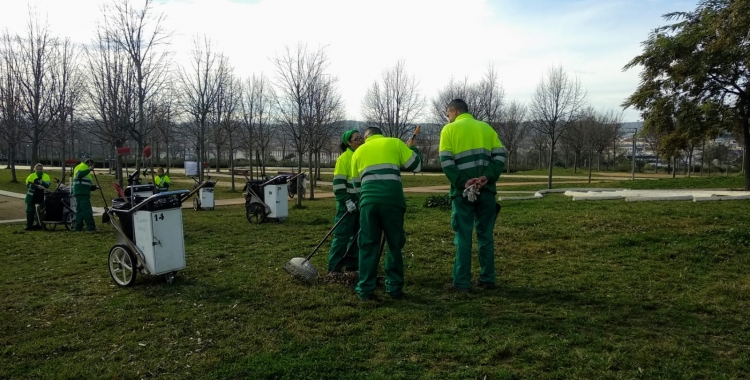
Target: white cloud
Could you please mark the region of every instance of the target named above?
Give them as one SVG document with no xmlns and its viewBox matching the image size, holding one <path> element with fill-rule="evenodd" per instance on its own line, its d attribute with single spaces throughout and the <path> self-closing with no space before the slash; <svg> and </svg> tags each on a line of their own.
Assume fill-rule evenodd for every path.
<svg viewBox="0 0 750 380">
<path fill-rule="evenodd" d="M 431 98 L 450 78 L 479 80 L 490 63 L 497 69 L 509 99 L 527 101 L 542 76 L 550 66 L 562 64 L 569 73 L 578 76 L 588 91 L 591 104 L 600 109 L 619 109 L 619 104 L 636 88 L 638 69 L 622 73 L 621 68 L 640 51 L 640 43 L 653 28 L 664 23 L 659 16 L 667 11 L 692 9 L 695 2 L 639 1 L 532 1 L 521 3 L 516 1 L 452 0 L 269 0 L 249 1 L 215 0 L 174 0 L 155 3 L 155 10 L 166 14 L 165 26 L 174 30 L 171 47 L 179 64 L 187 58 L 194 36 L 207 34 L 228 57 L 238 74 L 244 77 L 263 72 L 273 77 L 273 66 L 269 60 L 288 46 L 306 42 L 309 48 L 325 47 L 330 60 L 330 72 L 339 77 L 340 87 L 350 118 L 360 119 L 360 102 L 368 86 L 380 77 L 383 70 L 404 58 L 407 70 L 419 80 L 423 94 Z M 47 18 L 53 32 L 82 43 L 90 41 L 97 22 L 101 21 L 103 0 L 11 0 L 3 3 L 0 21 L 11 33 L 24 31 L 29 8 L 35 9 L 42 19 Z M 637 120 L 637 112 L 630 110 L 625 112 L 626 120 Z"/>
</svg>

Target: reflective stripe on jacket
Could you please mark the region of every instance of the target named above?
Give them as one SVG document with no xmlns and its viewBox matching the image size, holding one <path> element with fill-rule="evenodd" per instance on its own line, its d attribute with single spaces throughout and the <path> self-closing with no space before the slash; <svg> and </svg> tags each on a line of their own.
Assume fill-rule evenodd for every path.
<svg viewBox="0 0 750 380">
<path fill-rule="evenodd" d="M 359 190 L 360 206 L 370 203 L 389 205 L 406 208 L 406 204 L 401 181 L 400 169 L 416 172 L 421 170 L 422 157 L 418 149 L 414 147 L 408 147 L 401 139 L 385 137 L 381 135 L 372 135 L 367 138 L 364 144 L 357 149 L 352 156 L 351 171 L 350 177 L 354 180 L 354 187 Z"/>
<path fill-rule="evenodd" d="M 506 152 L 495 131 L 489 124 L 474 119 L 471 114 L 464 113 L 457 116 L 454 122 L 447 124 L 441 131 L 439 147 L 439 156 L 442 169 L 451 183 L 450 197 L 462 196 L 466 181 L 473 178 L 484 176 L 488 179 L 488 183 L 481 190 L 496 193 L 496 183 L 505 167 L 506 159 Z"/>
</svg>

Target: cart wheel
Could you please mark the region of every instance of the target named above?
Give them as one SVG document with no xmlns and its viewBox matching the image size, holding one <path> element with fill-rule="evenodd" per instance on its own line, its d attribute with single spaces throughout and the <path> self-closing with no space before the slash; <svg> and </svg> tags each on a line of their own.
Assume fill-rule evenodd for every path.
<svg viewBox="0 0 750 380">
<path fill-rule="evenodd" d="M 176 272 L 165 273 L 165 279 L 167 283 L 171 284 L 173 283 L 175 278 Z"/>
<path fill-rule="evenodd" d="M 66 217 L 65 224 L 66 229 L 70 231 L 74 230 L 75 226 L 75 221 L 76 213 L 72 212 L 69 212 Z"/>
<path fill-rule="evenodd" d="M 197 197 L 195 198 L 193 198 L 193 209 L 196 211 L 200 210 L 200 203 Z"/>
<path fill-rule="evenodd" d="M 306 193 L 306 189 L 303 187 L 301 190 L 300 198 L 301 196 L 301 198 L 305 198 Z"/>
<path fill-rule="evenodd" d="M 257 203 L 250 203 L 246 208 L 246 216 L 248 221 L 252 224 L 262 224 L 265 218 L 265 213 L 261 204 Z"/>
<path fill-rule="evenodd" d="M 134 253 L 130 251 L 130 249 L 123 245 L 116 245 L 110 250 L 109 257 L 109 268 L 112 279 L 119 285 L 125 287 L 132 286 L 135 281 L 137 273 L 136 263 L 137 263 Z"/>
<path fill-rule="evenodd" d="M 295 190 L 296 192 L 296 187 L 293 192 L 293 189 L 292 191 L 293 187 L 290 182 L 287 187 L 288 187 L 288 194 L 289 198 L 294 198 L 295 193 L 294 192 Z"/>
</svg>

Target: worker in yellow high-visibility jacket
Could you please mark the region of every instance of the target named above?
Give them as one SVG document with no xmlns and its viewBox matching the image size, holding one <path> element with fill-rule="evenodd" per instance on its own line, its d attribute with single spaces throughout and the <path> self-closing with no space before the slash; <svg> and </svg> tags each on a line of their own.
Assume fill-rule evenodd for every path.
<svg viewBox="0 0 750 380">
<path fill-rule="evenodd" d="M 51 180 L 48 174 L 44 173 L 42 163 L 35 164 L 34 171 L 26 179 L 27 194 L 25 198 L 26 208 L 26 223 L 25 230 L 30 230 L 35 229 L 34 222 L 37 204 L 44 208 L 44 190 L 50 188 Z M 40 224 L 44 221 L 39 221 Z"/>
<path fill-rule="evenodd" d="M 76 202 L 76 206 L 75 231 L 83 231 L 84 223 L 87 231 L 96 231 L 95 222 L 93 216 L 93 212 L 90 200 L 90 196 L 91 192 L 99 189 L 95 184 L 91 173 L 94 173 L 94 160 L 91 158 L 87 158 L 74 168 L 73 183 L 73 192 Z"/>
<path fill-rule="evenodd" d="M 348 130 L 342 135 L 340 147 L 342 152 L 336 162 L 333 175 L 333 190 L 336 200 L 336 214 L 334 224 L 344 217 L 347 218 L 336 227 L 328 258 L 328 276 L 340 275 L 345 266 L 348 271 L 356 271 L 358 267 L 358 253 L 357 242 L 353 240 L 359 228 L 359 213 L 356 206 L 358 198 L 351 175 L 351 161 L 353 154 L 364 140 L 358 130 Z M 347 256 L 350 251 L 354 253 Z"/>
<path fill-rule="evenodd" d="M 373 293 L 376 287 L 380 240 L 384 234 L 388 247 L 385 262 L 385 282 L 386 292 L 394 299 L 403 298 L 404 271 L 401 251 L 405 244 L 406 238 L 404 230 L 404 214 L 406 210 L 406 203 L 402 187 L 400 171 L 402 167 L 408 171 L 420 171 L 422 160 L 419 150 L 415 147 L 416 143 L 412 138 L 405 143 L 399 139 L 384 137 L 381 130 L 375 127 L 369 127 L 365 132 L 365 143 L 353 153 L 351 165 L 351 176 L 354 180 L 355 189 L 359 189 L 360 233 L 358 240 L 359 248 L 359 280 L 356 290 L 362 301 L 375 300 Z"/>
<path fill-rule="evenodd" d="M 451 227 L 455 232 L 454 243 L 456 247 L 456 254 L 453 269 L 453 281 L 444 287 L 449 291 L 468 292 L 471 286 L 472 234 L 475 225 L 477 230 L 478 252 L 480 271 L 476 286 L 487 289 L 495 288 L 496 274 L 495 267 L 493 231 L 499 207 L 495 202 L 496 184 L 504 168 L 506 160 L 506 152 L 496 133 L 489 124 L 474 119 L 468 111 L 468 105 L 461 99 L 455 99 L 448 104 L 446 112 L 450 122 L 441 131 L 439 146 L 439 157 L 443 171 L 451 183 L 450 194 L 452 201 Z"/>
</svg>

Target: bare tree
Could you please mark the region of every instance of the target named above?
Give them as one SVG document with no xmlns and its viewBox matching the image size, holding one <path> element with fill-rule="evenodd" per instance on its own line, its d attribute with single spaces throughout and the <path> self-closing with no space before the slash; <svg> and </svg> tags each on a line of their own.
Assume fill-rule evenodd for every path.
<svg viewBox="0 0 750 380">
<path fill-rule="evenodd" d="M 242 104 L 243 138 L 243 145 L 245 149 L 250 151 L 254 148 L 257 150 L 259 159 L 260 175 L 265 177 L 266 156 L 268 153 L 270 145 L 277 133 L 277 129 L 272 127 L 272 123 L 274 119 L 275 94 L 273 88 L 265 75 L 254 76 L 246 80 L 245 91 Z"/>
<path fill-rule="evenodd" d="M 382 83 L 377 81 L 369 88 L 362 102 L 362 109 L 363 117 L 368 124 L 380 128 L 386 136 L 404 138 L 413 131 L 415 123 L 422 115 L 424 107 L 424 97 L 419 94 L 418 83 L 414 76 L 408 76 L 405 69 L 405 62 L 402 60 L 397 63 L 395 67 L 384 71 L 382 75 Z"/>
<path fill-rule="evenodd" d="M 475 119 L 485 121 L 496 129 L 502 114 L 505 95 L 504 90 L 500 84 L 494 67 L 490 64 L 485 75 L 475 87 L 474 93 L 476 97 L 474 101 L 476 104 L 472 114 Z"/>
<path fill-rule="evenodd" d="M 314 190 L 316 181 L 319 177 L 320 154 L 325 146 L 330 146 L 330 141 L 335 138 L 337 132 L 339 131 L 344 119 L 344 113 L 343 104 L 341 97 L 336 88 L 337 78 L 327 75 L 323 75 L 315 79 L 311 88 L 310 87 L 311 113 L 313 119 L 311 125 L 312 128 L 310 141 L 311 145 L 308 155 L 311 176 L 310 177 L 310 199 L 314 199 Z"/>
<path fill-rule="evenodd" d="M 289 138 L 297 156 L 297 169 L 300 173 L 302 169 L 302 157 L 310 146 L 310 123 L 314 120 L 310 115 L 310 92 L 314 85 L 315 79 L 321 76 L 327 67 L 327 58 L 322 48 L 315 51 L 308 51 L 306 45 L 299 44 L 293 52 L 287 46 L 284 54 L 272 59 L 277 71 L 276 84 L 277 104 L 281 126 L 285 135 Z M 302 194 L 302 181 L 297 181 L 297 194 Z M 297 197 L 297 205 L 302 206 L 301 197 Z"/>
<path fill-rule="evenodd" d="M 164 142 L 166 162 L 166 173 L 169 174 L 171 163 L 171 146 L 174 142 L 174 138 L 175 122 L 174 124 L 175 114 L 174 106 L 175 100 L 175 83 L 170 82 L 169 86 L 159 93 L 156 102 L 158 109 L 156 113 L 155 127 L 156 137 L 156 151 L 157 163 L 161 164 L 159 144 Z"/>
<path fill-rule="evenodd" d="M 181 86 L 181 108 L 192 118 L 193 124 L 188 124 L 190 132 L 194 138 L 199 164 L 199 180 L 203 181 L 202 163 L 206 160 L 207 155 L 206 148 L 206 140 L 211 113 L 215 112 L 221 89 L 227 79 L 229 72 L 228 59 L 223 55 L 214 51 L 212 42 L 205 36 L 202 41 L 198 37 L 194 41 L 194 48 L 192 52 L 192 60 L 189 68 L 184 67 L 180 68 L 179 75 Z"/>
<path fill-rule="evenodd" d="M 56 66 L 58 82 L 56 100 L 57 101 L 58 115 L 55 126 L 55 140 L 61 144 L 61 149 L 60 156 L 62 171 L 65 172 L 66 166 L 66 150 L 69 141 L 72 145 L 74 123 L 73 125 L 74 112 L 83 98 L 85 88 L 85 84 L 82 71 L 79 68 L 80 49 L 67 38 L 62 40 L 59 46 L 59 58 Z"/>
<path fill-rule="evenodd" d="M 57 49 L 58 39 L 52 36 L 47 24 L 41 25 L 34 15 L 31 15 L 27 27 L 27 35 L 23 37 L 19 35 L 15 36 L 15 51 L 11 56 L 17 62 L 12 66 L 19 70 L 16 75 L 22 91 L 22 112 L 27 123 L 26 134 L 31 144 L 31 162 L 38 162 L 40 145 L 57 120 L 59 110 L 56 97 L 58 82 L 56 67 L 58 58 Z"/>
<path fill-rule="evenodd" d="M 85 50 L 86 56 L 86 70 L 88 74 L 86 93 L 88 107 L 84 110 L 90 122 L 87 131 L 112 147 L 118 148 L 123 147 L 128 138 L 128 131 L 133 129 L 137 118 L 136 75 L 131 62 L 125 51 L 119 46 L 106 37 L 106 30 L 100 28 L 90 47 Z M 122 164 L 119 157 L 116 157 L 116 175 L 119 180 L 120 186 L 124 186 L 124 181 L 122 173 Z"/>
<path fill-rule="evenodd" d="M 587 108 L 581 112 L 565 134 L 561 136 L 560 141 L 561 147 L 573 155 L 573 163 L 574 173 L 577 173 L 577 170 L 580 165 L 580 161 L 582 154 L 589 145 L 587 139 L 589 136 L 589 131 L 591 120 L 588 118 L 589 114 L 593 114 L 593 109 Z M 589 167 L 591 162 L 589 158 Z"/>
<path fill-rule="evenodd" d="M 437 97 L 432 102 L 432 106 L 431 110 L 433 119 L 435 123 L 441 126 L 447 124 L 449 120 L 446 115 L 446 106 L 454 99 L 463 99 L 469 107 L 470 114 L 476 106 L 476 97 L 473 95 L 474 91 L 468 82 L 468 78 L 465 78 L 463 82 L 458 82 L 452 77 L 443 89 L 439 91 Z"/>
<path fill-rule="evenodd" d="M 13 55 L 16 54 L 14 47 L 15 42 L 13 37 L 6 32 L 2 37 L 2 45 L 0 49 L 0 136 L 5 142 L 8 147 L 7 157 L 9 166 L 11 170 L 11 182 L 17 182 L 15 161 L 19 143 L 23 141 L 25 134 L 23 118 L 22 103 L 23 99 L 21 85 L 18 75 L 20 70 L 15 66 L 18 62 Z"/>
<path fill-rule="evenodd" d="M 105 6 L 105 25 L 107 38 L 117 44 L 129 56 L 135 75 L 135 83 L 137 103 L 137 123 L 128 131 L 138 144 L 139 152 L 143 149 L 147 139 L 154 127 L 154 123 L 148 123 L 146 113 L 146 107 L 151 97 L 158 92 L 164 85 L 168 70 L 170 53 L 165 49 L 159 50 L 163 46 L 168 45 L 172 33 L 167 32 L 163 27 L 164 14 L 154 15 L 152 11 L 153 5 L 153 0 L 144 0 L 143 8 L 134 8 L 132 0 L 117 0 L 112 6 Z"/>
<path fill-rule="evenodd" d="M 572 124 L 578 112 L 584 103 L 586 95 L 578 79 L 570 79 L 561 66 L 550 68 L 545 79 L 544 76 L 532 96 L 532 102 L 529 109 L 532 120 L 532 128 L 548 137 L 550 153 L 548 184 L 548 188 L 552 189 L 552 173 L 554 165 L 554 152 L 556 143 L 560 137 Z"/>
<path fill-rule="evenodd" d="M 502 112 L 498 124 L 493 126 L 497 133 L 507 152 L 508 162 L 506 166 L 506 170 L 509 174 L 511 165 L 511 158 L 515 156 L 517 164 L 517 151 L 521 143 L 526 137 L 529 127 L 526 117 L 527 111 L 524 105 L 513 100 Z"/>
<path fill-rule="evenodd" d="M 593 142 L 593 149 L 597 154 L 597 170 L 601 170 L 601 163 L 603 154 L 610 146 L 610 142 L 614 140 L 619 140 L 622 133 L 622 115 L 617 113 L 613 110 L 606 112 L 600 112 L 596 113 L 596 122 L 597 132 L 592 136 Z"/>
<path fill-rule="evenodd" d="M 231 179 L 231 191 L 235 192 L 234 161 L 234 155 L 237 145 L 237 135 L 240 128 L 240 108 L 242 105 L 242 85 L 241 81 L 230 74 L 221 87 L 218 98 L 216 116 L 218 128 L 222 130 L 229 148 L 229 163 Z"/>
<path fill-rule="evenodd" d="M 536 160 L 536 167 L 540 170 L 544 167 L 544 152 L 549 150 L 549 136 L 543 133 L 539 130 L 534 128 L 530 128 L 529 131 L 530 137 L 530 141 L 536 152 L 538 152 L 538 156 Z"/>
</svg>

